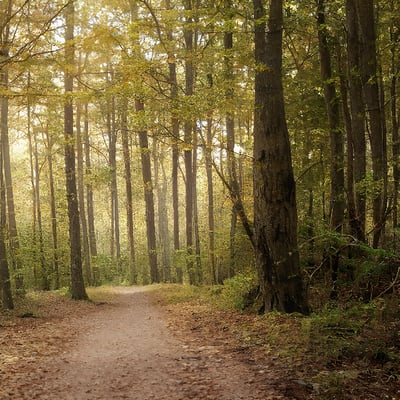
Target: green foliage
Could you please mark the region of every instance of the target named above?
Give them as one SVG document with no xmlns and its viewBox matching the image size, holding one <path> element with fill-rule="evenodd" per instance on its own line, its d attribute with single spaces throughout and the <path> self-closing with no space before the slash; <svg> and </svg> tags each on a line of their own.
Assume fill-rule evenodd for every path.
<svg viewBox="0 0 400 400">
<path fill-rule="evenodd" d="M 257 277 L 253 274 L 240 273 L 231 278 L 225 280 L 221 290 L 220 297 L 217 303 L 224 308 L 230 309 L 243 310 L 254 303 L 258 288 Z"/>
</svg>

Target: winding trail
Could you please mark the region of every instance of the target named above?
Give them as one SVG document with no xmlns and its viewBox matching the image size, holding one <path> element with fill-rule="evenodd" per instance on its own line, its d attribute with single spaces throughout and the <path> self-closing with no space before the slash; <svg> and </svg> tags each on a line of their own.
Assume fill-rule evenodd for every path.
<svg viewBox="0 0 400 400">
<path fill-rule="evenodd" d="M 68 321 L 78 331 L 77 335 L 61 356 L 37 361 L 27 374 L 21 371 L 13 389 L 5 399 L 28 400 L 37 399 L 60 400 L 108 400 L 127 399 L 148 400 L 152 399 L 163 400 L 231 400 L 242 399 L 251 400 L 280 399 L 285 398 L 277 393 L 269 386 L 260 385 L 259 380 L 254 380 L 255 371 L 232 355 L 223 353 L 216 346 L 193 344 L 181 339 L 172 333 L 163 317 L 161 308 L 153 304 L 150 293 L 144 288 L 118 288 L 115 302 L 105 305 L 97 312 Z"/>
</svg>

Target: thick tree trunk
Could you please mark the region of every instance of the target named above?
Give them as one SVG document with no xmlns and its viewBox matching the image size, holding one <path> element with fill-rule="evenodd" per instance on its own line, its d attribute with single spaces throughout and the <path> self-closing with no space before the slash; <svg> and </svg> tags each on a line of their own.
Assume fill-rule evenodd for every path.
<svg viewBox="0 0 400 400">
<path fill-rule="evenodd" d="M 288 132 L 286 124 L 283 93 L 282 76 L 282 29 L 283 19 L 282 0 L 271 0 L 267 33 L 265 21 L 266 16 L 262 1 L 253 0 L 255 23 L 255 58 L 259 66 L 256 70 L 255 85 L 254 150 L 254 236 L 256 263 L 265 311 L 277 310 L 284 312 L 308 313 L 308 306 L 301 275 L 297 242 L 297 223 L 296 192 L 291 160 L 291 152 Z"/>
<path fill-rule="evenodd" d="M 82 270 L 82 262 L 80 232 L 79 209 L 76 184 L 75 152 L 74 145 L 73 106 L 71 95 L 73 91 L 73 77 L 71 70 L 74 64 L 74 47 L 73 43 L 74 35 L 74 6 L 71 1 L 66 7 L 65 12 L 66 22 L 65 39 L 66 45 L 65 49 L 66 65 L 66 70 L 64 73 L 65 103 L 64 107 L 65 159 L 66 190 L 68 206 L 69 227 L 70 253 L 71 285 L 71 294 L 73 299 L 80 300 L 87 299 Z"/>
</svg>

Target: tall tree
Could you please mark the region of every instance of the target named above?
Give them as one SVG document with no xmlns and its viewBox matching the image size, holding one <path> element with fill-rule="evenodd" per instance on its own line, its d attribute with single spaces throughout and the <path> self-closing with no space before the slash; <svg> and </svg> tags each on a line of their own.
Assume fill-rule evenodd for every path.
<svg viewBox="0 0 400 400">
<path fill-rule="evenodd" d="M 348 145 L 354 156 L 353 167 L 354 181 L 348 184 L 347 190 L 355 193 L 355 212 L 349 211 L 350 227 L 354 236 L 363 241 L 365 240 L 366 210 L 366 196 L 364 190 L 357 190 L 356 188 L 361 186 L 366 177 L 366 150 L 365 127 L 365 113 L 360 70 L 360 43 L 358 30 L 357 17 L 354 0 L 346 0 L 346 17 L 347 39 L 347 58 L 348 70 L 349 92 L 349 99 L 351 115 L 351 141 Z"/>
<path fill-rule="evenodd" d="M 266 31 L 266 14 L 262 0 L 253 0 L 255 25 L 255 56 L 256 64 L 255 91 L 254 140 L 254 236 L 256 263 L 265 311 L 277 310 L 285 312 L 308 313 L 308 306 L 301 275 L 297 242 L 297 224 L 296 191 L 291 160 L 291 151 L 285 113 L 282 79 L 282 44 L 283 10 L 282 0 L 271 0 L 268 19 L 268 30 Z"/>
<path fill-rule="evenodd" d="M 82 257 L 80 231 L 79 206 L 78 201 L 76 179 L 75 154 L 74 137 L 73 104 L 72 96 L 73 90 L 73 82 L 74 56 L 75 50 L 74 41 L 74 4 L 71 0 L 67 5 L 65 9 L 65 19 L 66 23 L 65 34 L 65 60 L 64 83 L 65 96 L 64 105 L 64 123 L 65 145 L 64 144 L 65 160 L 66 190 L 68 206 L 69 228 L 70 254 L 71 292 L 72 298 L 78 300 L 88 299 L 84 284 L 82 268 Z"/>
<path fill-rule="evenodd" d="M 5 308 L 10 309 L 14 309 L 14 304 L 12 295 L 10 275 L 9 271 L 7 255 L 5 242 L 6 242 L 5 234 L 6 230 L 6 199 L 4 183 L 3 172 L 3 163 L 2 150 L 0 147 L 0 285 L 2 305 Z"/>
<path fill-rule="evenodd" d="M 373 179 L 376 184 L 373 201 L 373 237 L 372 241 L 373 247 L 378 247 L 386 220 L 387 206 L 387 168 L 386 137 L 384 129 L 383 114 L 383 105 L 380 104 L 380 97 L 377 56 L 374 4 L 374 0 L 354 0 L 357 17 L 360 47 L 360 68 L 362 85 L 370 132 L 370 138 L 372 161 Z"/>
<path fill-rule="evenodd" d="M 339 98 L 337 94 L 335 80 L 331 63 L 331 55 L 329 46 L 325 12 L 325 0 L 318 0 L 317 11 L 317 19 L 321 72 L 324 88 L 324 94 L 329 126 L 330 156 L 330 180 L 331 184 L 330 197 L 330 226 L 332 230 L 338 233 L 342 233 L 344 221 L 344 212 L 345 208 L 344 195 L 344 151 L 343 134 L 340 119 Z M 332 295 L 336 296 L 336 286 L 339 264 L 339 254 L 335 254 L 331 259 L 332 279 L 334 283 L 334 289 Z"/>
<path fill-rule="evenodd" d="M 151 165 L 151 160 L 149 144 L 148 131 L 141 125 L 138 130 L 139 142 L 141 157 L 142 175 L 144 190 L 147 242 L 148 254 L 150 270 L 150 280 L 152 284 L 160 281 L 158 267 L 155 221 L 154 192 Z M 137 88 L 138 93 L 135 93 L 135 110 L 139 117 L 139 120 L 144 119 L 145 105 L 142 96 L 143 88 L 141 82 Z M 131 22 L 134 23 L 138 20 L 138 12 L 136 0 L 130 0 Z M 141 58 L 140 44 L 137 35 L 132 43 L 134 47 L 135 55 Z"/>
<path fill-rule="evenodd" d="M 129 280 L 131 284 L 137 284 L 137 273 L 135 252 L 134 237 L 133 203 L 132 182 L 131 163 L 131 159 L 129 141 L 128 118 L 128 101 L 124 97 L 121 111 L 121 131 L 124 166 L 125 178 L 126 200 L 126 218 L 127 224 L 128 246 L 128 250 Z"/>
<path fill-rule="evenodd" d="M 23 279 L 18 262 L 19 243 L 15 211 L 13 187 L 11 168 L 9 134 L 8 124 L 9 110 L 9 100 L 7 94 L 0 97 L 1 105 L 1 142 L 3 154 L 3 161 L 6 196 L 7 213 L 8 237 L 11 263 L 12 269 L 15 275 L 15 283 L 17 291 L 23 291 Z M 2 1 L 0 9 L 1 16 L 0 21 L 0 60 L 1 64 L 0 69 L 1 74 L 0 85 L 7 91 L 9 82 L 8 69 L 10 54 L 11 37 L 10 36 L 10 25 L 12 17 L 12 0 Z"/>
<path fill-rule="evenodd" d="M 193 219 L 193 189 L 194 185 L 193 168 L 193 123 L 189 115 L 184 122 L 184 135 L 185 147 L 184 152 L 185 174 L 185 206 L 186 228 L 186 249 L 187 253 L 186 266 L 190 284 L 196 284 L 196 275 L 194 266 L 193 251 L 193 230 L 194 226 Z M 184 6 L 187 15 L 184 29 L 185 51 L 185 95 L 188 100 L 194 94 L 194 75 L 193 54 L 194 50 L 193 41 L 193 16 L 192 18 L 193 9 L 191 0 L 184 0 Z"/>
</svg>

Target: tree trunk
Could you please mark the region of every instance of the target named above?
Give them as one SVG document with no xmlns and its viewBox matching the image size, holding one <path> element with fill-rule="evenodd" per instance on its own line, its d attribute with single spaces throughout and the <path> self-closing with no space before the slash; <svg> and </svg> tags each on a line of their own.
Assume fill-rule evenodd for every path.
<svg viewBox="0 0 400 400">
<path fill-rule="evenodd" d="M 5 244 L 6 240 L 5 236 L 7 220 L 6 215 L 6 197 L 4 184 L 3 169 L 3 163 L 2 148 L 0 148 L 0 285 L 2 306 L 3 308 L 12 309 L 14 308 L 9 270 L 7 257 L 6 246 Z"/>
<path fill-rule="evenodd" d="M 210 267 L 211 283 L 216 284 L 217 282 L 217 276 L 215 256 L 215 226 L 214 203 L 214 187 L 212 169 L 212 151 L 213 147 L 212 126 L 212 119 L 210 116 L 207 120 L 207 132 L 205 144 L 205 154 L 206 172 L 207 178 L 208 208 L 208 225 L 209 253 L 209 261 Z"/>
<path fill-rule="evenodd" d="M 186 120 L 184 124 L 184 136 L 185 148 L 184 152 L 185 174 L 185 205 L 186 227 L 186 249 L 187 251 L 186 266 L 190 284 L 196 284 L 196 275 L 194 266 L 193 251 L 193 184 L 193 142 L 192 138 L 193 128 L 193 124 L 191 120 Z M 193 32 L 190 26 L 193 20 L 190 14 L 192 10 L 191 0 L 184 0 L 184 6 L 186 11 L 189 15 L 186 19 L 186 25 L 184 29 L 184 36 L 186 48 L 185 71 L 185 95 L 189 97 L 193 95 L 194 85 L 193 48 Z"/>
<path fill-rule="evenodd" d="M 1 130 L 0 130 L 3 155 L 4 178 L 7 212 L 8 238 L 10 254 L 9 254 L 12 270 L 15 276 L 15 282 L 16 290 L 23 292 L 23 278 L 18 261 L 19 243 L 16 220 L 11 169 L 10 151 L 8 129 L 8 119 L 9 105 L 7 96 L 1 96 Z M 10 43 L 10 28 L 9 24 L 12 13 L 12 0 L 4 1 L 4 6 L 2 5 L 0 11 L 4 13 L 0 20 L 1 37 L 0 42 L 0 61 L 6 61 L 1 68 L 0 86 L 7 90 L 8 86 L 8 67 L 7 63 L 10 55 L 9 51 Z"/>
<path fill-rule="evenodd" d="M 356 6 L 357 20 L 359 24 L 360 44 L 360 64 L 361 78 L 366 108 L 367 109 L 370 132 L 370 137 L 372 161 L 373 177 L 377 189 L 374 193 L 373 202 L 373 237 L 372 244 L 374 248 L 378 247 L 383 229 L 385 225 L 386 213 L 387 191 L 387 170 L 386 139 L 383 126 L 383 109 L 380 103 L 377 60 L 376 35 L 374 13 L 374 4 L 373 0 L 355 0 Z"/>
<path fill-rule="evenodd" d="M 170 240 L 168 216 L 167 199 L 167 180 L 164 165 L 164 157 L 165 149 L 161 148 L 159 149 L 156 142 L 153 140 L 153 153 L 154 175 L 154 182 L 156 190 L 158 222 L 158 242 L 160 250 L 161 262 L 162 282 L 171 282 L 171 257 Z"/>
<path fill-rule="evenodd" d="M 115 258 L 118 274 L 122 273 L 121 272 L 120 268 L 121 266 L 120 235 L 119 218 L 119 201 L 118 197 L 117 174 L 116 152 L 117 136 L 115 108 L 115 98 L 113 97 L 107 101 L 107 125 L 109 144 L 109 162 L 111 173 L 111 235 L 110 252 L 113 259 Z M 110 71 L 111 77 L 110 83 L 112 84 L 114 77 L 113 71 Z"/>
<path fill-rule="evenodd" d="M 74 65 L 74 46 L 73 42 L 74 36 L 74 7 L 73 2 L 69 2 L 65 9 L 66 26 L 65 35 L 65 40 L 66 44 L 65 48 L 66 68 L 64 75 L 65 101 L 64 109 L 65 155 L 66 192 L 67 196 L 69 224 L 70 258 L 71 282 L 71 294 L 73 299 L 80 300 L 87 299 L 87 296 L 84 284 L 82 267 L 80 232 L 79 209 L 76 184 L 75 152 L 74 145 L 73 106 L 72 96 L 73 88 L 73 75 L 71 71 Z"/>
<path fill-rule="evenodd" d="M 253 0 L 255 23 L 255 59 L 260 68 L 256 68 L 255 85 L 254 148 L 254 238 L 256 263 L 263 302 L 265 311 L 277 310 L 284 312 L 298 312 L 305 313 L 309 312 L 301 274 L 297 241 L 297 223 L 296 192 L 291 159 L 291 152 L 285 114 L 282 79 L 282 29 L 283 19 L 282 0 L 271 0 L 267 33 L 265 20 L 266 14 L 261 0 Z"/>
<path fill-rule="evenodd" d="M 193 159 L 192 163 L 193 179 L 193 221 L 195 244 L 195 249 L 196 271 L 196 284 L 201 284 L 203 280 L 203 274 L 201 262 L 200 234 L 199 227 L 198 207 L 197 194 L 197 169 L 198 171 L 197 161 L 198 135 L 194 127 L 193 134 Z"/>
<path fill-rule="evenodd" d="M 180 133 L 179 129 L 180 123 L 174 111 L 171 111 L 171 130 L 173 143 L 172 144 L 172 192 L 173 214 L 173 228 L 174 246 L 175 256 L 180 249 L 180 235 L 179 200 L 179 187 L 178 182 L 179 160 L 179 149 Z M 175 55 L 173 50 L 171 49 L 168 54 L 169 81 L 170 89 L 170 95 L 172 103 L 172 109 L 176 108 L 174 103 L 178 101 L 178 86 L 176 68 Z M 183 283 L 183 272 L 181 266 L 177 265 L 175 268 L 177 283 Z M 167 39 L 169 43 L 174 43 L 174 39 L 171 28 L 167 30 Z M 172 10 L 170 0 L 166 0 L 166 10 Z"/>
<path fill-rule="evenodd" d="M 52 154 L 53 148 L 53 142 L 47 128 L 46 131 L 47 153 L 47 159 L 49 171 L 49 180 L 50 202 L 51 221 L 53 245 L 53 249 L 52 249 L 54 284 L 55 289 L 59 289 L 60 287 L 59 261 L 58 252 L 58 241 L 57 224 L 56 201 L 54 180 L 53 165 L 53 158 Z"/>
<path fill-rule="evenodd" d="M 225 54 L 224 58 L 225 74 L 225 80 L 227 87 L 225 94 L 225 97 L 227 105 L 227 111 L 225 119 L 226 123 L 227 145 L 227 168 L 229 179 L 229 186 L 237 195 L 239 198 L 241 191 L 237 176 L 237 169 L 235 151 L 235 126 L 233 104 L 235 94 L 233 89 L 234 85 L 233 67 L 231 57 L 233 46 L 233 34 L 229 27 L 232 27 L 232 19 L 234 15 L 231 10 L 232 5 L 230 0 L 225 0 L 225 6 L 228 11 L 226 24 L 229 30 L 224 33 L 224 46 Z M 229 276 L 232 277 L 235 273 L 235 241 L 237 221 L 237 211 L 234 204 L 231 213 L 230 246 L 230 261 Z"/>
<path fill-rule="evenodd" d="M 133 207 L 132 181 L 131 164 L 131 158 L 129 144 L 128 117 L 128 103 L 126 99 L 123 99 L 121 120 L 122 144 L 124 164 L 125 179 L 126 199 L 127 232 L 128 240 L 128 269 L 129 267 L 128 275 L 130 284 L 137 284 L 137 273 L 135 253 L 134 236 Z"/>
<path fill-rule="evenodd" d="M 324 87 L 324 94 L 329 126 L 330 156 L 330 228 L 337 233 L 342 233 L 343 229 L 345 204 L 344 201 L 344 148 L 342 128 L 340 124 L 340 118 L 339 99 L 336 90 L 334 75 L 332 70 L 331 61 L 331 55 L 328 43 L 328 37 L 325 14 L 325 0 L 318 0 L 317 18 L 319 45 L 321 72 L 321 76 Z M 331 268 L 333 287 L 331 297 L 336 297 L 337 293 L 336 286 L 338 277 L 339 261 L 339 254 L 336 252 L 331 258 Z"/>
<path fill-rule="evenodd" d="M 400 35 L 400 31 L 391 26 L 390 30 L 391 42 L 391 76 L 392 74 L 390 89 L 390 97 L 391 99 L 390 104 L 391 116 L 392 138 L 392 155 L 393 159 L 392 163 L 393 167 L 393 203 L 392 220 L 393 228 L 397 229 L 399 224 L 398 217 L 398 205 L 400 182 L 400 143 L 399 130 L 398 107 L 397 91 L 398 79 L 400 72 L 399 62 L 400 62 L 398 55 L 399 50 L 398 43 Z M 393 12 L 394 5 L 393 1 L 391 5 Z"/>
<path fill-rule="evenodd" d="M 157 257 L 156 235 L 155 224 L 155 217 L 154 200 L 150 152 L 148 140 L 148 135 L 146 130 L 141 129 L 139 132 L 139 141 L 141 153 L 142 174 L 144 187 L 144 193 L 146 212 L 146 217 L 147 239 L 150 273 L 150 279 L 151 283 L 157 283 L 160 281 L 159 277 Z M 136 112 L 140 113 L 144 112 L 144 103 L 140 100 L 136 98 L 135 103 Z"/>
<path fill-rule="evenodd" d="M 81 122 L 82 108 L 82 104 L 78 101 L 76 115 L 76 135 L 77 139 L 76 143 L 77 147 L 77 185 L 78 195 L 79 211 L 81 227 L 83 258 L 83 267 L 87 284 L 91 286 L 92 282 L 91 265 L 89 245 L 88 227 L 86 215 L 85 202 L 84 172 L 84 158 Z"/>
<path fill-rule="evenodd" d="M 86 193 L 87 211 L 88 225 L 89 245 L 92 264 L 93 276 L 93 284 L 97 286 L 100 282 L 99 270 L 96 264 L 97 252 L 96 234 L 95 229 L 94 209 L 93 190 L 91 181 L 90 177 L 92 173 L 90 149 L 89 128 L 88 108 L 88 104 L 85 102 L 84 111 L 84 144 L 85 160 L 87 181 L 86 186 Z"/>
<path fill-rule="evenodd" d="M 357 189 L 366 178 L 366 150 L 365 127 L 365 113 L 360 71 L 360 60 L 359 56 L 360 48 L 360 41 L 358 31 L 357 17 L 354 0 L 346 0 L 347 49 L 348 76 L 349 86 L 349 94 L 351 117 L 351 137 L 354 156 L 353 166 L 354 178 L 353 190 L 355 194 L 356 212 L 355 217 L 350 219 L 350 226 L 352 230 L 352 234 L 361 241 L 365 241 L 366 209 L 366 198 L 365 191 Z"/>
<path fill-rule="evenodd" d="M 43 226 L 42 219 L 41 197 L 40 194 L 40 170 L 39 163 L 38 140 L 37 135 L 34 131 L 33 136 L 33 147 L 34 169 L 34 181 L 35 199 L 36 211 L 39 246 L 40 273 L 40 289 L 45 291 L 50 289 L 49 271 L 47 269 L 44 252 Z"/>
</svg>

